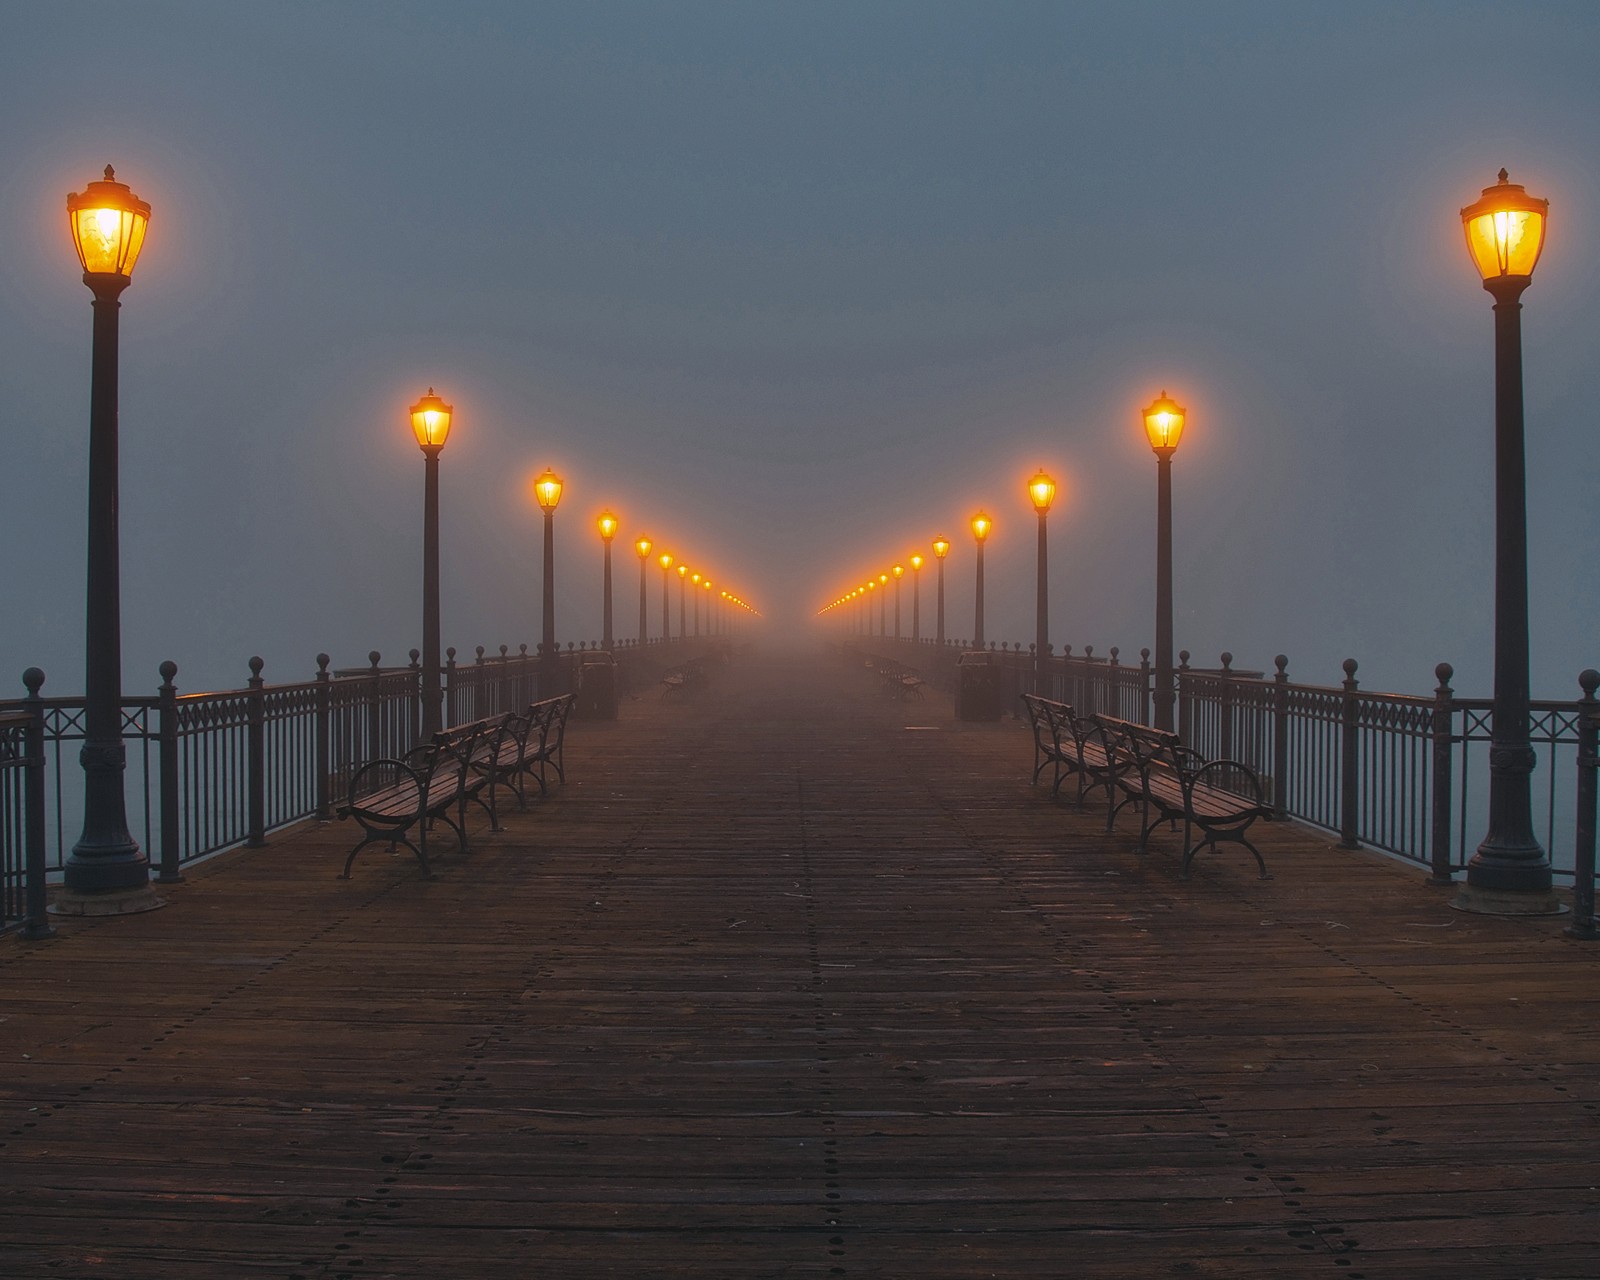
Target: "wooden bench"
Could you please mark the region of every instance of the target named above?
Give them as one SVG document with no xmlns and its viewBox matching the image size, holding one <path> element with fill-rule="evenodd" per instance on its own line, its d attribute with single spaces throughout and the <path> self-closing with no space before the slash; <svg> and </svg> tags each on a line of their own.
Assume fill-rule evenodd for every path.
<svg viewBox="0 0 1600 1280">
<path fill-rule="evenodd" d="M 553 770 L 558 780 L 564 784 L 564 741 L 565 729 L 576 700 L 575 695 L 566 694 L 531 704 L 528 712 L 529 724 L 517 766 L 519 781 L 527 776 L 533 776 L 539 783 L 541 797 L 548 794 L 547 770 Z"/>
<path fill-rule="evenodd" d="M 711 660 L 707 657 L 692 658 L 676 667 L 670 669 L 662 676 L 663 696 L 701 690 L 709 685 Z"/>
<path fill-rule="evenodd" d="M 455 832 L 460 850 L 467 850 L 466 814 L 468 805 L 475 802 L 489 814 L 493 831 L 499 829 L 493 789 L 498 777 L 489 763 L 499 756 L 512 717 L 502 714 L 438 732 L 431 741 L 416 748 L 403 759 L 378 759 L 362 765 L 352 777 L 348 797 L 336 810 L 338 818 L 355 818 L 365 834 L 349 854 L 340 878 L 348 878 L 356 855 L 369 844 L 386 840 L 392 849 L 403 843 L 416 855 L 426 877 L 433 877 L 426 853 L 429 827 L 436 821 L 443 821 Z M 415 843 L 409 836 L 414 827 L 418 835 Z"/>
<path fill-rule="evenodd" d="M 1079 717 L 1071 705 L 1032 694 L 1023 694 L 1035 739 L 1035 762 L 1033 780 L 1036 785 L 1045 765 L 1053 766 L 1052 796 L 1059 794 L 1061 784 L 1069 777 L 1076 777 L 1076 803 L 1081 809 L 1086 793 L 1097 788 L 1105 788 L 1109 800 L 1114 794 L 1114 770 L 1103 741 L 1092 721 Z"/>
<path fill-rule="evenodd" d="M 1263 857 L 1245 833 L 1257 818 L 1271 818 L 1273 811 L 1253 770 L 1233 760 L 1209 761 L 1182 745 L 1175 734 L 1098 713 L 1092 720 L 1100 745 L 1109 763 L 1107 831 L 1113 830 L 1117 814 L 1125 807 L 1135 807 L 1142 821 L 1137 850 L 1145 853 L 1149 834 L 1160 822 L 1185 822 L 1180 876 L 1187 880 L 1192 860 L 1201 849 L 1225 842 L 1242 844 L 1254 857 L 1262 879 L 1270 879 Z"/>
</svg>

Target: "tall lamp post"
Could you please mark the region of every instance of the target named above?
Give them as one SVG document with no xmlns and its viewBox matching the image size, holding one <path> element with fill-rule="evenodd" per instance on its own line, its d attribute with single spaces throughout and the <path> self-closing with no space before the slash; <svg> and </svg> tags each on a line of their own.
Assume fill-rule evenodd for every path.
<svg viewBox="0 0 1600 1280">
<path fill-rule="evenodd" d="M 945 626 L 945 581 L 944 562 L 952 544 L 942 535 L 937 535 L 932 543 L 932 549 L 937 565 L 936 630 L 936 645 L 942 649 L 946 641 Z"/>
<path fill-rule="evenodd" d="M 607 508 L 597 519 L 597 528 L 603 543 L 603 607 L 602 648 L 609 653 L 614 649 L 612 572 L 611 552 L 613 539 L 619 526 L 616 516 Z"/>
<path fill-rule="evenodd" d="M 647 608 L 646 569 L 652 547 L 651 539 L 646 535 L 640 535 L 636 540 L 634 547 L 640 562 L 639 593 L 639 643 L 641 647 L 648 643 L 647 620 Z"/>
<path fill-rule="evenodd" d="M 1048 634 L 1047 515 L 1052 505 L 1056 490 L 1055 482 L 1041 468 L 1028 484 L 1028 493 L 1038 519 L 1036 627 L 1035 656 L 1035 692 L 1042 692 L 1047 658 Z"/>
<path fill-rule="evenodd" d="M 894 581 L 894 636 L 898 641 L 901 637 L 901 589 L 900 584 L 904 574 L 904 566 L 896 562 L 891 571 Z"/>
<path fill-rule="evenodd" d="M 671 637 L 670 626 L 670 571 L 674 563 L 673 555 L 664 552 L 660 554 L 658 562 L 663 574 L 662 597 L 663 642 L 669 642 Z"/>
<path fill-rule="evenodd" d="M 914 553 L 909 559 L 912 571 L 913 581 L 912 638 L 914 643 L 920 642 L 920 571 L 925 559 L 918 553 Z"/>
<path fill-rule="evenodd" d="M 879 636 L 887 637 L 888 633 L 887 622 L 887 607 L 889 574 L 881 572 L 877 581 L 882 590 L 879 597 L 880 608 L 879 613 Z"/>
<path fill-rule="evenodd" d="M 975 616 L 973 642 L 974 648 L 981 650 L 984 646 L 984 546 L 987 538 L 992 529 L 992 521 L 981 508 L 971 519 L 971 526 L 976 544 L 975 603 Z"/>
<path fill-rule="evenodd" d="M 688 639 L 688 632 L 686 622 L 687 617 L 686 606 L 686 583 L 688 572 L 687 566 L 680 563 L 677 568 L 680 585 L 679 599 L 680 609 L 680 639 Z"/>
<path fill-rule="evenodd" d="M 708 636 L 716 634 L 716 629 L 714 625 L 712 608 L 714 598 L 711 594 L 712 583 L 708 576 L 702 581 L 702 586 L 706 593 L 704 597 L 705 616 L 706 620 L 705 629 Z"/>
<path fill-rule="evenodd" d="M 697 638 L 701 635 L 701 620 L 700 595 L 698 589 L 702 580 L 702 575 L 698 572 L 693 572 L 689 578 L 690 583 L 697 589 L 692 593 L 693 605 L 693 612 L 694 634 Z"/>
<path fill-rule="evenodd" d="M 1148 440 L 1158 460 L 1157 575 L 1156 627 L 1153 714 L 1155 727 L 1170 732 L 1174 729 L 1172 558 L 1172 502 L 1171 461 L 1185 426 L 1186 411 L 1163 392 L 1142 414 Z"/>
<path fill-rule="evenodd" d="M 544 518 L 543 547 L 543 579 L 541 661 L 541 697 L 553 697 L 557 658 L 555 631 L 553 527 L 554 514 L 561 496 L 564 483 L 548 467 L 534 483 L 535 494 Z"/>
<path fill-rule="evenodd" d="M 1553 895 L 1551 865 L 1533 830 L 1530 777 L 1537 761 L 1529 739 L 1530 699 L 1524 439 L 1520 297 L 1529 284 L 1543 245 L 1549 201 L 1530 196 L 1501 169 L 1498 184 L 1484 189 L 1480 199 L 1461 211 L 1469 252 L 1495 305 L 1495 652 L 1488 833 L 1467 865 L 1467 882 L 1454 904 L 1465 909 L 1500 914 L 1550 914 L 1560 909 Z"/>
<path fill-rule="evenodd" d="M 65 885 L 72 894 L 94 895 L 118 890 L 149 891 L 149 859 L 129 832 L 124 791 L 126 758 L 121 719 L 120 584 L 118 430 L 118 317 L 121 292 L 128 286 L 145 237 L 151 207 L 117 181 L 109 164 L 102 180 L 88 183 L 84 192 L 66 196 L 69 224 L 86 285 L 93 295 L 88 512 L 84 740 L 79 756 L 85 775 L 83 833 L 64 864 Z"/>
<path fill-rule="evenodd" d="M 438 461 L 451 427 L 453 408 L 442 401 L 430 385 L 427 394 L 409 409 L 412 430 L 425 458 L 423 565 L 423 626 L 421 668 L 421 728 L 423 742 L 429 741 L 442 729 L 442 693 L 440 659 L 440 597 Z"/>
</svg>

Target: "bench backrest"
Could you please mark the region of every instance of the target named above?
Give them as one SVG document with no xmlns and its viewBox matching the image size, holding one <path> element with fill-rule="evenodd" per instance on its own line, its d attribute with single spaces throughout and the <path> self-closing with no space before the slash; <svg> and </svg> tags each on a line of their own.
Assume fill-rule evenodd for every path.
<svg viewBox="0 0 1600 1280">
<path fill-rule="evenodd" d="M 1182 777 L 1185 771 L 1185 752 L 1176 733 L 1098 713 L 1091 717 L 1091 722 L 1103 745 L 1109 763 L 1116 772 L 1131 770 L 1145 777 L 1151 769 L 1164 769 Z"/>
</svg>

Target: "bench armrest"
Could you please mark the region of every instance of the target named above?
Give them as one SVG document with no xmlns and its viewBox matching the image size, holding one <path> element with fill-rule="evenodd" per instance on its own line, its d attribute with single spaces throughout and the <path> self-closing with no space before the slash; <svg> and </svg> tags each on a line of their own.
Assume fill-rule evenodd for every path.
<svg viewBox="0 0 1600 1280">
<path fill-rule="evenodd" d="M 1192 791 L 1197 785 L 1206 785 L 1254 802 L 1258 806 L 1265 807 L 1264 791 L 1258 776 L 1250 767 L 1238 761 L 1224 759 L 1207 762 L 1194 771 L 1184 770 L 1183 779 L 1186 791 Z M 1249 791 L 1241 790 L 1239 786 L 1205 781 L 1207 775 L 1214 772 L 1231 781 L 1242 779 L 1248 783 Z"/>
</svg>

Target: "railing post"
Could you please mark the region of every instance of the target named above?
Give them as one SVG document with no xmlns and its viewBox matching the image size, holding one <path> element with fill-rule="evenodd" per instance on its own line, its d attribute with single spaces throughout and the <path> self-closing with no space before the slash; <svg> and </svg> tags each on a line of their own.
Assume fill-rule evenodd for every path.
<svg viewBox="0 0 1600 1280">
<path fill-rule="evenodd" d="M 1432 804 L 1430 838 L 1430 884 L 1444 885 L 1454 883 L 1451 852 L 1452 832 L 1454 716 L 1454 696 L 1450 683 L 1454 668 L 1448 663 L 1439 663 L 1435 672 L 1437 679 L 1431 725 L 1432 761 Z"/>
<path fill-rule="evenodd" d="M 1596 926 L 1595 909 L 1597 778 L 1600 773 L 1600 702 L 1596 698 L 1596 691 L 1600 686 L 1600 672 L 1587 668 L 1578 678 L 1584 695 L 1578 704 L 1577 812 L 1574 862 L 1573 919 L 1565 934 L 1579 940 L 1595 940 L 1600 934 Z"/>
<path fill-rule="evenodd" d="M 1234 656 L 1229 652 L 1224 652 L 1220 655 L 1221 661 L 1218 707 L 1219 722 L 1218 757 L 1225 760 L 1234 759 L 1234 702 L 1233 673 L 1230 666 Z"/>
<path fill-rule="evenodd" d="M 1148 647 L 1143 647 L 1140 652 L 1141 685 L 1138 702 L 1137 716 L 1130 717 L 1147 726 L 1151 723 L 1153 694 L 1152 689 L 1152 677 L 1151 652 Z"/>
<path fill-rule="evenodd" d="M 452 646 L 446 649 L 447 657 L 444 676 L 445 691 L 444 696 L 444 723 L 448 726 L 454 726 L 464 722 L 457 716 L 456 649 Z"/>
<path fill-rule="evenodd" d="M 265 751 L 263 682 L 261 676 L 264 660 L 254 655 L 249 662 L 251 676 L 248 682 L 247 774 L 248 800 L 248 832 L 245 846 L 255 848 L 265 846 Z"/>
<path fill-rule="evenodd" d="M 1280 653 L 1274 658 L 1275 667 L 1273 709 L 1273 801 L 1276 818 L 1283 820 L 1288 818 L 1287 798 L 1288 794 L 1287 777 L 1289 765 L 1289 679 L 1287 673 L 1288 658 Z"/>
<path fill-rule="evenodd" d="M 380 651 L 369 651 L 368 698 L 368 729 L 369 739 L 368 748 L 362 759 L 371 760 L 382 758 L 385 754 L 382 737 L 382 723 Z"/>
<path fill-rule="evenodd" d="M 1190 652 L 1182 649 L 1179 654 L 1179 665 L 1177 673 L 1178 697 L 1178 733 L 1180 741 L 1187 746 L 1191 743 L 1192 713 L 1192 688 L 1188 678 L 1190 667 Z"/>
<path fill-rule="evenodd" d="M 158 693 L 158 783 L 160 839 L 158 883 L 177 883 L 182 881 L 179 787 L 179 730 L 175 680 L 178 669 L 175 663 L 169 660 L 160 664 L 159 670 L 162 680 Z"/>
<path fill-rule="evenodd" d="M 1340 848 L 1359 849 L 1358 827 L 1359 781 L 1359 711 L 1357 695 L 1358 684 L 1354 676 L 1359 664 L 1353 659 L 1346 659 L 1343 664 L 1344 676 L 1341 712 L 1341 761 Z"/>
<path fill-rule="evenodd" d="M 26 732 L 24 776 L 25 910 L 23 937 L 30 940 L 41 940 L 53 936 L 56 932 L 48 921 L 45 823 L 46 813 L 46 767 L 44 714 L 39 692 L 46 677 L 42 669 L 31 667 L 22 674 L 27 693 L 29 720 Z"/>
<path fill-rule="evenodd" d="M 314 763 L 315 772 L 314 791 L 316 805 L 315 816 L 320 822 L 332 821 L 331 802 L 331 680 L 329 671 L 330 657 L 327 653 L 319 653 L 316 659 L 318 667 L 315 692 Z"/>
<path fill-rule="evenodd" d="M 420 740 L 424 718 L 423 711 L 424 691 L 422 685 L 422 672 L 419 649 L 413 648 L 409 652 L 409 668 L 412 678 L 412 703 L 413 709 L 408 736 L 408 744 L 415 744 Z"/>
</svg>

